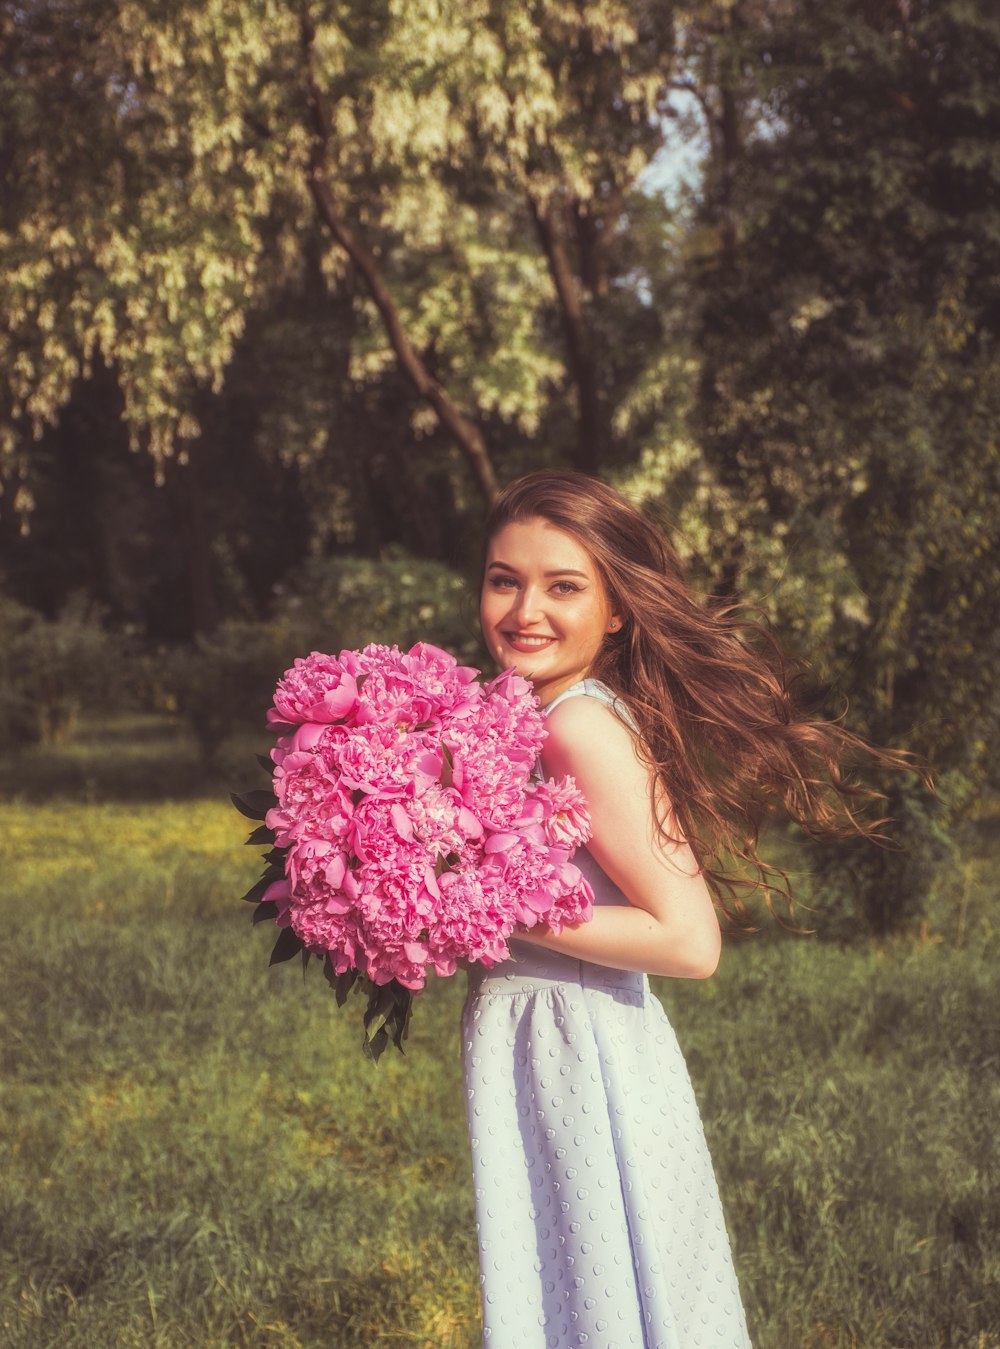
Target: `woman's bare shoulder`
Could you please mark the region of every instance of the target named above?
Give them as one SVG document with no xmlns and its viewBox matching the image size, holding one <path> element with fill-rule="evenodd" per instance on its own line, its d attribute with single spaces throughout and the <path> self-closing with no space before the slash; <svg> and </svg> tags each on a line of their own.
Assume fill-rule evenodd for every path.
<svg viewBox="0 0 1000 1349">
<path fill-rule="evenodd" d="M 612 705 L 608 699 L 592 694 L 582 692 L 562 700 L 546 718 L 546 725 L 550 736 L 571 735 L 581 730 L 605 729 L 624 733 L 627 739 L 632 733 L 622 716 Z"/>
<path fill-rule="evenodd" d="M 580 694 L 562 701 L 546 719 L 547 738 L 542 752 L 545 763 L 554 767 L 557 762 L 562 771 L 578 772 L 585 763 L 598 761 L 607 767 L 609 759 L 636 763 L 637 751 L 635 734 L 607 702 L 598 697 Z"/>
</svg>

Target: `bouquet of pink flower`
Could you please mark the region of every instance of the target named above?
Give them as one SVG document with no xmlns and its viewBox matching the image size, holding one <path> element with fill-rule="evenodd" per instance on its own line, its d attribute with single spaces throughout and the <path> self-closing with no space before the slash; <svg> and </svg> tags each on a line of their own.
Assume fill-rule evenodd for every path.
<svg viewBox="0 0 1000 1349">
<path fill-rule="evenodd" d="M 273 791 L 232 796 L 242 813 L 263 821 L 247 842 L 269 844 L 264 875 L 244 898 L 256 903 L 253 922 L 273 919 L 281 929 L 270 962 L 318 955 L 342 1005 L 355 983 L 368 988 L 364 1049 L 376 1060 L 390 1038 L 401 1049 L 415 991 L 423 988 L 428 969 L 441 976 L 452 975 L 461 959 L 491 966 L 509 956 L 507 941 L 520 923 L 526 929 L 543 920 L 555 931 L 591 917 L 593 892 L 570 858 L 591 833 L 585 802 L 572 780 L 539 781 L 532 775 L 545 734 L 543 719 L 529 683 L 509 670 L 488 683 L 435 646 L 420 643 L 407 652 L 377 644 L 331 657 L 314 651 L 283 674 L 267 722 L 279 735 L 266 767 L 273 770 Z"/>
</svg>

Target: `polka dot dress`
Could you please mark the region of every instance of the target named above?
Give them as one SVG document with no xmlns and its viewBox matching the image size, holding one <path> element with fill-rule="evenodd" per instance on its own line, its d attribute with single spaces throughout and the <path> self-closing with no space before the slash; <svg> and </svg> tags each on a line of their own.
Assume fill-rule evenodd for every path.
<svg viewBox="0 0 1000 1349">
<path fill-rule="evenodd" d="M 476 1200 L 485 1349 L 744 1349 L 750 1345 L 715 1179 L 687 1070 L 671 1027 L 645 976 L 585 962 L 515 941 L 511 960 L 489 970 L 474 967 L 462 1019 L 463 1059 Z M 599 905 L 629 902 L 582 848 L 574 859 L 591 881 Z M 587 693 L 611 701 L 605 687 L 586 681 L 566 693 Z"/>
</svg>

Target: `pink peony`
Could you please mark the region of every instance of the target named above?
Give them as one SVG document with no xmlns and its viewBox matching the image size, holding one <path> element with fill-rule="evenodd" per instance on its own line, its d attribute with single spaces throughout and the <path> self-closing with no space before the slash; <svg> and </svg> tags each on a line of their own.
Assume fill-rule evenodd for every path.
<svg viewBox="0 0 1000 1349">
<path fill-rule="evenodd" d="M 483 885 L 482 878 L 474 871 L 444 873 L 440 885 L 440 899 L 435 908 L 428 935 L 431 948 L 437 953 L 434 963 L 435 971 L 442 976 L 454 973 L 458 959 L 463 957 L 490 965 L 507 958 L 508 950 L 506 940 L 511 934 L 514 926 L 509 908 L 495 890 Z"/>
<path fill-rule="evenodd" d="M 268 727 L 279 727 L 308 722 L 328 723 L 341 720 L 353 710 L 358 698 L 356 675 L 359 665 L 356 653 L 347 651 L 335 658 L 314 651 L 306 658 L 295 659 L 294 666 L 283 675 L 276 689 L 273 706 L 267 713 Z"/>
<path fill-rule="evenodd" d="M 275 841 L 279 847 L 286 847 L 305 832 L 331 838 L 342 838 L 353 813 L 351 798 L 336 774 L 331 773 L 321 757 L 314 753 L 295 751 L 286 755 L 274 771 L 274 789 L 279 805 L 267 813 L 266 824 L 275 831 Z"/>
<path fill-rule="evenodd" d="M 585 843 L 590 836 L 590 822 L 585 799 L 572 779 L 564 778 L 558 781 L 551 779 L 533 783 L 530 788 L 525 813 L 528 818 L 540 819 L 549 844 L 572 849 Z"/>
<path fill-rule="evenodd" d="M 324 728 L 315 748 L 329 773 L 338 778 L 346 790 L 372 796 L 397 796 L 404 792 L 413 779 L 413 767 L 410 761 L 413 751 L 412 741 L 394 727 L 371 722 L 358 725 L 347 725 Z"/>
</svg>

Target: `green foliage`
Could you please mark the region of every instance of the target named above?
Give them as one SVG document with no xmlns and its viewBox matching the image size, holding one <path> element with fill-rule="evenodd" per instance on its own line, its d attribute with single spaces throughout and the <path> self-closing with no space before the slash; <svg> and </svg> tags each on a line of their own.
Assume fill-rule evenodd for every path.
<svg viewBox="0 0 1000 1349">
<path fill-rule="evenodd" d="M 939 887 L 952 890 L 962 853 L 954 834 L 947 828 L 948 814 L 944 803 L 931 797 L 919 782 L 896 778 L 883 782 L 887 799 L 883 804 L 893 822 L 885 830 L 891 841 L 882 847 L 862 839 L 840 843 L 805 845 L 810 871 L 808 889 L 815 916 L 811 921 L 821 936 L 842 941 L 858 941 L 916 925 L 925 918 Z"/>
<path fill-rule="evenodd" d="M 162 662 L 162 678 L 167 701 L 189 719 L 207 763 L 220 769 L 224 763 L 242 776 L 247 766 L 239 762 L 234 738 L 249 728 L 262 727 L 278 677 L 297 658 L 313 650 L 337 651 L 377 641 L 406 648 L 418 641 L 433 641 L 462 659 L 485 663 L 465 580 L 447 567 L 390 550 L 381 560 L 347 557 L 313 558 L 294 572 L 294 582 L 280 588 L 268 622 L 227 619 L 215 630 L 169 652 Z"/>
<path fill-rule="evenodd" d="M 567 365 L 553 337 L 560 320 L 548 260 L 532 232 L 530 207 L 558 203 L 596 270 L 582 259 L 576 284 L 599 309 L 613 281 L 628 286 L 629 248 L 613 241 L 640 173 L 661 144 L 674 14 L 670 8 L 603 0 L 578 11 L 559 3 L 369 5 L 313 3 L 301 14 L 267 1 L 242 6 L 190 0 L 167 7 L 134 0 L 98 17 L 84 4 L 64 2 L 4 11 L 2 34 L 6 58 L 0 93 L 8 189 L 0 215 L 0 354 L 8 374 L 0 407 L 0 449 L 27 466 L 32 450 L 24 433 L 54 422 L 77 380 L 103 361 L 117 373 L 131 435 L 161 462 L 199 434 L 198 391 L 218 391 L 249 319 L 293 281 L 317 271 L 351 300 L 350 380 L 356 387 L 383 382 L 407 342 L 422 364 L 424 387 L 446 387 L 451 403 L 518 435 L 538 433 L 552 404 L 566 412 L 559 384 Z M 330 392 L 321 406 L 299 409 L 314 447 L 330 435 Z M 435 430 L 437 417 L 426 407 L 414 414 L 413 440 Z M 317 216 L 316 183 L 330 185 L 329 210 Z M 352 239 L 385 284 L 381 290 L 358 260 Z M 387 305 L 395 310 L 405 344 L 387 320 Z M 31 483 L 23 480 L 20 506 L 31 506 Z"/>
<path fill-rule="evenodd" d="M 19 649 L 29 641 L 34 626 L 41 621 L 37 614 L 6 596 L 0 594 L 0 743 L 9 746 L 24 744 L 40 738 L 41 727 L 24 668 L 19 658 Z"/>
<path fill-rule="evenodd" d="M 59 743 L 72 737 L 81 710 L 119 704 L 127 693 L 134 657 L 125 636 L 110 636 L 101 626 L 100 619 L 83 595 L 72 596 L 55 619 L 50 619 L 0 594 L 0 742 L 10 746 Z"/>
</svg>

